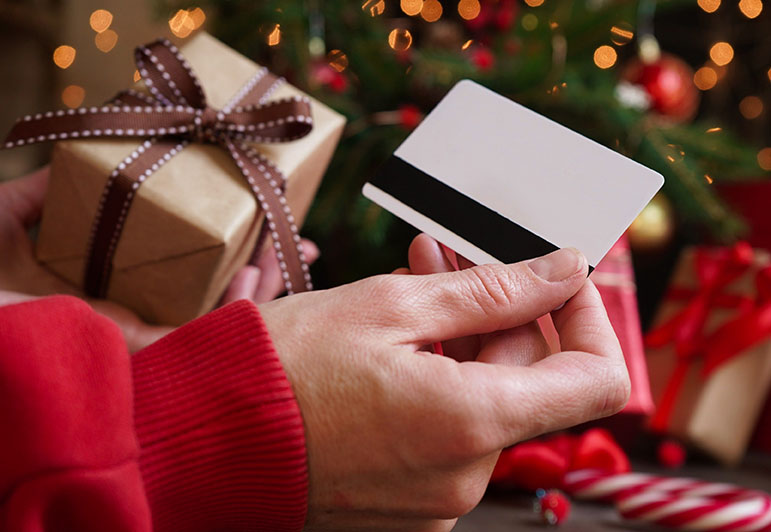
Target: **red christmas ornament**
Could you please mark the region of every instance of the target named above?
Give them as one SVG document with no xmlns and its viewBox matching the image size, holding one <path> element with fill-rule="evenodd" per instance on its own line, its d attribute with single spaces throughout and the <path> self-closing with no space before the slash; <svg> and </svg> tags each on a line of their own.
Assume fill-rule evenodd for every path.
<svg viewBox="0 0 771 532">
<path fill-rule="evenodd" d="M 668 54 L 662 54 L 658 60 L 646 63 L 639 59 L 632 60 L 625 68 L 622 78 L 630 83 L 642 86 L 650 99 L 652 109 L 672 122 L 687 122 L 693 118 L 698 108 L 700 97 L 699 92 L 693 82 L 694 73 L 691 67 L 678 57 Z"/>
<path fill-rule="evenodd" d="M 679 469 L 685 463 L 686 457 L 686 452 L 683 446 L 678 442 L 674 440 L 665 440 L 659 445 L 657 453 L 659 464 L 670 469 Z"/>
<path fill-rule="evenodd" d="M 488 71 L 493 68 L 495 61 L 495 57 L 489 49 L 485 47 L 476 47 L 471 54 L 471 61 L 479 71 Z"/>
<path fill-rule="evenodd" d="M 417 106 L 410 104 L 406 104 L 399 107 L 399 120 L 401 126 L 408 130 L 412 130 L 420 123 L 423 118 L 423 114 Z"/>
<path fill-rule="evenodd" d="M 539 514 L 544 523 L 551 525 L 558 525 L 565 521 L 569 515 L 571 507 L 570 501 L 564 493 L 558 490 L 537 490 L 536 494 L 537 498 L 534 504 L 534 511 Z"/>
</svg>

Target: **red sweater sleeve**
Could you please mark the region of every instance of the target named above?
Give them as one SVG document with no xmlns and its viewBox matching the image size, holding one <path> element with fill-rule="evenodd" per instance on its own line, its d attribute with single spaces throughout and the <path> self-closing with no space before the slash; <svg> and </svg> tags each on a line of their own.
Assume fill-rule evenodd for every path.
<svg viewBox="0 0 771 532">
<path fill-rule="evenodd" d="M 0 444 L 0 530 L 19 532 L 109 531 L 156 532 L 229 530 L 234 531 L 298 531 L 304 524 L 307 500 L 307 470 L 303 427 L 297 404 L 256 307 L 248 302 L 236 302 L 188 324 L 130 358 L 118 328 L 76 298 L 54 297 L 0 308 Z"/>
</svg>

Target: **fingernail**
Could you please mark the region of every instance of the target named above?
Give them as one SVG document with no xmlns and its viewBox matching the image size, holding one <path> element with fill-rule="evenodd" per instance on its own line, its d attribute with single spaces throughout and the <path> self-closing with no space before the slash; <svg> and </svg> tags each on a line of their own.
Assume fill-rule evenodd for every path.
<svg viewBox="0 0 771 532">
<path fill-rule="evenodd" d="M 528 263 L 531 269 L 540 277 L 549 282 L 555 282 L 563 280 L 577 273 L 583 266 L 585 259 L 583 255 L 577 250 L 573 248 L 564 248 L 534 260 Z"/>
</svg>

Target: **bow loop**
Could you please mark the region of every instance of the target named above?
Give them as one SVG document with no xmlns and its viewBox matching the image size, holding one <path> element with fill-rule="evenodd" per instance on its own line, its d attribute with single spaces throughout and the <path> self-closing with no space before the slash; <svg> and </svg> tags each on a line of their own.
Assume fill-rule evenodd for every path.
<svg viewBox="0 0 771 532">
<path fill-rule="evenodd" d="M 182 57 L 177 47 L 167 40 L 163 39 L 144 46 L 140 46 L 135 49 L 135 62 L 147 88 L 160 104 L 169 106 L 176 105 L 192 106 L 198 109 L 204 109 L 207 105 L 205 96 L 198 80 L 187 61 Z"/>
</svg>

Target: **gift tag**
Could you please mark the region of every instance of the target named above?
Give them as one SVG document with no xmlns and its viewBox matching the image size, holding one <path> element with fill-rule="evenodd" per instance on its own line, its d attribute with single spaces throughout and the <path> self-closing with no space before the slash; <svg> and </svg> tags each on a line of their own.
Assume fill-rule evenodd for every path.
<svg viewBox="0 0 771 532">
<path fill-rule="evenodd" d="M 465 80 L 458 83 L 400 146 L 362 191 L 366 197 L 475 263 L 511 263 L 539 256 L 563 247 L 575 247 L 584 253 L 591 267 L 597 264 L 663 184 L 661 175 L 472 81 Z"/>
</svg>

